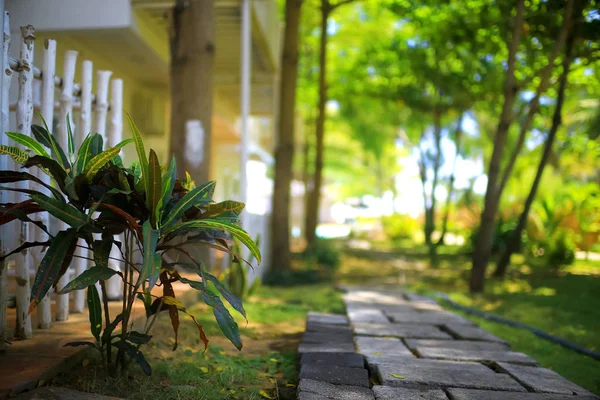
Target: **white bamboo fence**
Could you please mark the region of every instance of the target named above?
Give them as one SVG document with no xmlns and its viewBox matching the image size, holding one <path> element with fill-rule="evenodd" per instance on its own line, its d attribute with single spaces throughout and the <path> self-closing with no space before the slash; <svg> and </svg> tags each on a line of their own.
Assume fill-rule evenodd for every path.
<svg viewBox="0 0 600 400">
<path fill-rule="evenodd" d="M 72 127 L 76 149 L 92 129 L 103 136 L 105 146 L 112 146 L 121 141 L 123 134 L 122 129 L 123 83 L 121 79 L 111 79 L 111 71 L 97 70 L 95 86 L 97 94 L 92 93 L 94 74 L 92 61 L 84 60 L 81 64 L 81 83 L 75 83 L 78 52 L 66 49 L 61 76 L 56 76 L 56 63 L 57 45 L 55 40 L 45 41 L 41 69 L 34 66 L 35 29 L 31 26 L 22 27 L 18 45 L 20 49 L 19 60 L 8 57 L 11 38 L 8 12 L 4 14 L 3 51 L 2 77 L 1 142 L 8 145 L 17 145 L 3 134 L 8 131 L 17 131 L 31 136 L 31 124 L 36 120 L 35 111 L 39 112 L 52 130 L 57 115 L 56 135 L 62 147 L 66 150 L 68 141 L 67 114 Z M 33 335 L 31 317 L 28 313 L 30 294 L 30 282 L 43 256 L 42 250 L 35 249 L 17 254 L 0 265 L 0 350 L 6 347 L 6 342 L 12 338 L 27 339 Z M 85 291 L 76 291 L 71 300 L 68 295 L 48 294 L 36 309 L 38 328 L 45 329 L 50 328 L 53 320 L 66 322 L 70 312 L 85 312 Z M 4 253 L 28 240 L 47 241 L 46 234 L 39 229 L 20 222 L 13 222 L 1 228 L 0 252 Z M 88 260 L 75 257 L 67 274 L 58 282 L 57 289 L 64 287 L 75 275 L 83 272 L 90 266 Z M 56 232 L 65 228 L 63 223 L 44 214 L 35 217 L 49 226 L 50 231 Z M 107 290 L 117 298 L 121 292 L 121 280 L 108 281 Z M 16 196 L 0 190 L 0 203 L 24 200 L 24 195 Z M 17 104 L 9 105 L 11 82 L 17 78 Z M 17 167 L 6 155 L 0 158 L 0 170 Z M 8 307 L 16 307 L 16 326 L 8 326 Z M 51 316 L 51 295 L 55 300 L 55 317 Z M 38 177 L 49 183 L 49 177 L 41 172 Z M 77 250 L 77 255 L 87 257 L 87 250 Z M 16 126 L 11 126 L 11 114 L 13 110 Z M 29 183 L 18 183 L 23 188 L 29 188 Z M 36 190 L 41 190 L 40 186 L 30 183 Z M 9 293 L 11 286 L 17 288 L 13 293 Z M 11 285 L 12 278 L 17 285 Z"/>
</svg>

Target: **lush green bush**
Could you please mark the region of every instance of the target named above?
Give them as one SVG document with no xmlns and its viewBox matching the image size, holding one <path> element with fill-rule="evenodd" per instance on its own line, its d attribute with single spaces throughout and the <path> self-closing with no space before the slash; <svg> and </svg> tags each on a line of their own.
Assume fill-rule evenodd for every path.
<svg viewBox="0 0 600 400">
<path fill-rule="evenodd" d="M 495 225 L 493 234 L 491 254 L 496 255 L 500 254 L 505 251 L 507 245 L 514 232 L 515 223 L 514 221 L 506 222 L 503 218 L 499 218 Z M 479 226 L 473 230 L 467 243 L 471 251 L 476 248 L 479 236 Z M 527 239 L 526 235 L 522 235 L 521 240 L 521 249 L 523 249 L 526 243 Z"/>
<path fill-rule="evenodd" d="M 388 239 L 392 241 L 398 241 L 406 239 L 414 239 L 416 234 L 420 231 L 421 225 L 418 220 L 407 215 L 393 214 L 395 215 L 385 216 L 382 219 L 383 230 Z"/>
<path fill-rule="evenodd" d="M 309 263 L 316 264 L 327 273 L 333 273 L 339 267 L 341 260 L 340 251 L 331 240 L 323 239 L 317 239 L 313 245 L 308 247 L 303 254 L 303 258 Z"/>
<path fill-rule="evenodd" d="M 71 346 L 86 346 L 100 350 L 108 371 L 125 370 L 131 362 L 137 363 L 147 375 L 151 373 L 151 368 L 139 348 L 151 340 L 150 331 L 159 313 L 167 310 L 174 330 L 176 348 L 180 314 L 188 315 L 198 329 L 200 339 L 207 345 L 208 341 L 203 328 L 176 297 L 173 284 L 178 281 L 199 291 L 204 302 L 212 308 L 217 322 L 223 333 L 239 350 L 243 347 L 237 323 L 223 303 L 221 296 L 241 315 L 246 316 L 241 300 L 229 291 L 189 253 L 196 246 L 205 246 L 230 253 L 234 238 L 247 247 L 260 263 L 260 254 L 257 246 L 239 224 L 239 215 L 245 205 L 231 200 L 216 204 L 212 199 L 216 183 L 212 181 L 196 186 L 187 173 L 185 179 L 178 179 L 174 158 L 168 166 L 161 166 L 153 149 L 147 154 L 136 126 L 129 121 L 134 137 L 103 151 L 103 137 L 96 133 L 87 135 L 77 152 L 70 130 L 67 150 L 60 147 L 57 137 L 45 127 L 33 125 L 31 137 L 18 133 L 6 133 L 22 147 L 1 145 L 0 154 L 10 155 L 16 163 L 28 169 L 35 167 L 51 177 L 56 185 L 49 186 L 32 174 L 21 171 L 0 171 L 0 185 L 31 180 L 44 188 L 44 192 L 14 187 L 0 187 L 0 189 L 22 192 L 29 197 L 18 204 L 0 204 L 0 225 L 17 219 L 35 225 L 46 232 L 49 238 L 46 242 L 26 242 L 1 258 L 34 247 L 47 247 L 32 285 L 30 313 L 65 273 L 74 256 L 80 257 L 75 250 L 79 245 L 90 251 L 94 265 L 59 290 L 61 294 L 86 289 L 92 340 L 67 344 Z M 122 313 L 110 316 L 104 281 L 116 276 L 123 280 Z M 67 228 L 53 235 L 42 222 L 30 219 L 41 212 L 47 212 L 64 223 Z M 135 301 L 142 301 L 146 312 L 146 325 L 138 331 L 132 330 L 131 313 Z M 122 147 L 134 142 L 139 160 L 131 168 L 124 168 L 119 155 Z M 122 272 L 108 267 L 112 247 L 117 245 L 122 256 L 116 259 L 122 266 Z M 198 280 L 187 279 L 179 275 L 178 267 L 197 274 Z M 163 296 L 151 295 L 151 290 L 160 285 Z M 101 302 L 96 283 L 100 286 L 103 294 Z M 167 256 L 167 251 L 177 256 L 172 258 Z M 124 240 L 116 240 L 121 233 Z"/>
<path fill-rule="evenodd" d="M 562 230 L 548 237 L 541 238 L 537 240 L 530 240 L 528 248 L 528 254 L 532 259 L 535 264 L 546 266 L 553 268 L 559 268 L 563 266 L 572 264 L 575 260 L 575 253 L 576 247 L 573 235 L 570 231 Z"/>
</svg>

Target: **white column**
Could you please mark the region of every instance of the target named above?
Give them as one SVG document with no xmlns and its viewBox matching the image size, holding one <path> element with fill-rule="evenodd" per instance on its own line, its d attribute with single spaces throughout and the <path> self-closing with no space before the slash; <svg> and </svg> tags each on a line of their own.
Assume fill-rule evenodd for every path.
<svg viewBox="0 0 600 400">
<path fill-rule="evenodd" d="M 8 97 L 10 85 L 11 72 L 8 63 L 8 52 L 10 41 L 10 30 L 8 13 L 4 12 L 4 0 L 0 0 L 0 4 L 3 15 L 0 21 L 2 25 L 3 39 L 2 51 L 0 57 L 2 68 L 2 73 L 0 77 L 0 86 L 1 90 L 0 95 L 1 128 L 2 132 L 8 131 L 9 111 L 9 101 Z M 8 289 L 7 280 L 7 262 L 4 261 L 0 263 L 0 351 L 4 351 L 6 344 L 5 340 L 8 336 L 7 317 L 6 313 Z M 0 253 L 7 253 L 6 232 L 7 234 L 6 224 L 0 228 Z M 5 171 L 8 167 L 7 156 L 0 157 L 0 169 Z M 7 191 L 0 191 L 0 201 L 4 203 L 8 202 Z M 5 135 L 1 135 L 0 140 L 0 144 L 8 144 L 8 139 Z"/>
<path fill-rule="evenodd" d="M 56 41 L 52 40 L 45 40 L 45 46 L 42 73 L 41 114 L 49 128 L 52 129 L 54 116 L 55 79 L 56 57 Z M 51 290 L 46 294 L 37 307 L 38 325 L 40 329 L 49 329 L 52 321 L 50 296 Z M 40 220 L 52 231 L 50 225 L 56 223 L 55 219 L 50 217 L 48 213 L 43 213 L 39 214 Z M 37 229 L 35 238 L 39 241 L 45 241 L 48 237 L 41 229 Z M 38 169 L 38 177 L 46 183 L 50 184 L 50 177 Z M 48 190 L 44 188 L 44 191 L 47 195 Z M 41 258 L 41 253 L 37 256 Z M 39 261 L 35 264 L 39 265 Z"/>
<path fill-rule="evenodd" d="M 86 135 L 90 132 L 91 128 L 92 89 L 93 75 L 93 63 L 86 59 L 82 64 L 82 70 L 81 93 L 80 99 L 81 105 L 79 122 L 74 135 L 75 148 L 78 150 L 82 143 Z M 76 256 L 74 260 L 76 277 L 85 272 L 89 265 L 89 261 L 85 258 L 90 258 L 90 252 L 82 247 L 78 247 L 75 252 Z M 84 312 L 86 301 L 86 290 L 73 291 L 74 299 L 74 312 L 79 313 Z M 86 242 L 82 239 L 77 242 L 81 246 L 85 246 Z"/>
<path fill-rule="evenodd" d="M 58 123 L 58 140 L 63 149 L 68 149 L 68 144 L 67 115 L 72 115 L 73 101 L 73 88 L 75 71 L 78 52 L 72 50 L 68 50 L 65 55 L 62 87 L 60 99 L 60 119 Z M 57 294 L 56 299 L 56 317 L 57 321 L 67 321 L 69 313 L 69 294 Z M 66 273 L 61 277 L 57 285 L 57 291 L 60 291 L 70 280 L 70 272 L 68 268 Z M 64 230 L 68 228 L 66 224 L 59 222 L 59 230 Z"/>
<path fill-rule="evenodd" d="M 107 142 L 107 147 L 113 147 L 123 140 L 123 118 L 122 109 L 123 83 L 122 79 L 112 79 L 110 87 L 110 105 L 109 126 Z M 122 295 L 122 280 L 117 274 L 106 281 L 107 295 L 109 299 L 119 299 Z M 121 254 L 116 245 L 111 248 L 110 256 L 114 259 L 109 259 L 109 266 L 113 269 L 119 271 L 123 270 L 119 262 L 113 258 L 121 259 Z M 124 244 L 124 235 L 122 234 L 114 238 Z M 122 155 L 122 151 L 119 153 Z"/>
<path fill-rule="evenodd" d="M 25 135 L 30 135 L 31 126 L 33 115 L 32 85 L 33 77 L 33 63 L 35 31 L 32 25 L 21 27 L 20 71 L 18 79 L 19 87 L 16 114 L 17 131 Z M 32 266 L 32 259 L 30 250 L 24 250 L 15 257 L 15 268 L 17 284 L 16 293 L 16 304 L 17 308 L 16 331 L 17 336 L 21 338 L 30 338 L 32 334 L 31 318 L 29 312 L 30 294 L 31 290 L 29 280 Z M 29 242 L 29 227 L 27 223 L 21 221 L 19 243 Z M 17 187 L 29 189 L 28 181 L 18 182 Z M 28 198 L 25 194 L 20 193 L 17 198 L 22 202 Z"/>
<path fill-rule="evenodd" d="M 95 118 L 94 131 L 103 137 L 104 145 L 104 149 L 107 149 L 106 121 L 108 109 L 108 93 L 110 76 L 112 75 L 112 71 L 101 70 L 97 70 L 97 91 L 95 109 Z"/>
<path fill-rule="evenodd" d="M 250 108 L 250 92 L 251 88 L 250 84 L 251 72 L 251 0 L 242 0 L 241 7 L 241 95 L 240 99 L 241 129 L 240 158 L 240 200 L 245 203 L 247 200 L 247 164 L 249 156 L 249 144 L 248 135 Z M 241 214 L 243 227 L 246 219 L 245 217 L 246 211 Z"/>
</svg>

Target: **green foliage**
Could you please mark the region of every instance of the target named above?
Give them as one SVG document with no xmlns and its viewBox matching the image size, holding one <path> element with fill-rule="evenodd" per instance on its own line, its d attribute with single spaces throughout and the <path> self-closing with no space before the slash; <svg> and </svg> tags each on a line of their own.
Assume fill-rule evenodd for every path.
<svg viewBox="0 0 600 400">
<path fill-rule="evenodd" d="M 572 264 L 575 260 L 575 251 L 576 247 L 572 232 L 564 230 L 560 230 L 548 237 L 544 237 L 538 240 L 529 242 L 528 255 L 534 259 L 531 261 L 540 266 L 556 269 Z"/>
<path fill-rule="evenodd" d="M 73 257 L 78 241 L 91 251 L 95 265 L 61 288 L 60 294 L 87 288 L 91 331 L 94 342 L 72 342 L 68 346 L 88 346 L 100 350 L 108 371 L 125 370 L 132 361 L 138 364 L 144 373 L 150 375 L 152 370 L 139 346 L 150 342 L 150 330 L 159 313 L 168 310 L 177 345 L 180 311 L 191 317 L 206 348 L 208 340 L 202 327 L 177 299 L 172 284 L 180 280 L 199 291 L 204 302 L 213 309 L 214 316 L 222 332 L 238 349 L 243 348 L 238 326 L 221 299 L 221 295 L 241 316 L 246 316 L 241 300 L 206 271 L 188 252 L 189 246 L 204 246 L 230 253 L 233 237 L 249 249 L 250 253 L 260 263 L 259 248 L 239 225 L 239 214 L 245 205 L 235 202 L 214 203 L 212 199 L 215 183 L 211 181 L 196 188 L 188 174 L 183 182 L 177 179 L 174 159 L 164 173 L 155 152 L 151 150 L 147 158 L 141 136 L 134 123 L 130 120 L 134 138 L 125 140 L 111 149 L 102 150 L 102 137 L 97 134 L 88 135 L 76 154 L 71 137 L 66 153 L 60 146 L 55 136 L 44 127 L 33 125 L 32 138 L 19 134 L 8 134 L 11 138 L 26 148 L 2 147 L 2 153 L 10 156 L 27 168 L 37 167 L 52 177 L 58 188 L 46 187 L 54 196 L 50 197 L 36 190 L 2 187 L 1 190 L 20 190 L 30 197 L 18 204 L 0 204 L 0 225 L 17 219 L 34 224 L 48 233 L 47 228 L 39 221 L 33 221 L 28 215 L 47 212 L 65 223 L 68 228 L 53 235 L 45 242 L 27 242 L 2 257 L 36 246 L 48 246 L 32 285 L 30 313 L 65 273 Z M 104 281 L 116 275 L 123 279 L 124 291 L 122 313 L 110 318 Z M 122 147 L 134 141 L 140 162 L 130 168 L 124 168 L 118 155 Z M 144 303 L 147 321 L 141 332 L 132 330 L 131 313 L 136 299 Z M 28 181 L 44 184 L 34 176 L 25 172 L 0 171 L 0 183 Z M 120 248 L 122 273 L 107 267 L 111 248 L 116 245 Z M 184 268 L 197 273 L 200 281 L 183 279 L 177 269 Z M 160 282 L 163 296 L 151 296 L 150 290 Z M 178 253 L 177 261 L 172 262 L 164 256 L 167 251 Z M 103 308 L 96 287 L 96 282 L 103 289 Z M 124 241 L 119 244 L 114 235 L 123 234 Z M 134 253 L 142 255 L 141 263 L 134 259 Z M 93 234 L 99 234 L 103 240 L 95 240 Z M 118 350 L 113 358 L 112 349 Z M 114 331 L 120 325 L 120 333 Z M 207 281 L 215 283 L 209 287 Z"/>
<path fill-rule="evenodd" d="M 341 254 L 339 250 L 331 240 L 323 239 L 317 239 L 315 243 L 304 251 L 303 256 L 306 262 L 318 265 L 327 275 L 333 274 L 339 266 L 341 262 Z"/>
<path fill-rule="evenodd" d="M 382 219 L 383 230 L 388 239 L 394 242 L 400 241 L 406 239 L 414 239 L 421 227 L 420 221 L 407 215 L 393 214 L 395 215 L 385 216 Z"/>
</svg>

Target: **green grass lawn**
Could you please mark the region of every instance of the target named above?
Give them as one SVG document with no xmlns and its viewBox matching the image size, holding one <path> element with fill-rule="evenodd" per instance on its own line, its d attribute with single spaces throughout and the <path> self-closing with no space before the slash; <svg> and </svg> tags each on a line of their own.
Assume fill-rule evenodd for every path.
<svg viewBox="0 0 600 400">
<path fill-rule="evenodd" d="M 176 351 L 171 351 L 174 340 L 168 316 L 162 314 L 153 330 L 153 341 L 142 349 L 153 368 L 152 377 L 145 377 L 135 364 L 124 378 L 108 378 L 95 358 L 85 361 L 83 367 L 55 379 L 52 384 L 71 387 L 80 390 L 132 399 L 193 399 L 212 400 L 235 399 L 295 399 L 297 371 L 297 346 L 305 326 L 306 315 L 308 311 L 343 313 L 344 309 L 340 294 L 332 285 L 321 284 L 281 288 L 263 286 L 251 297 L 243 302 L 248 316 L 248 323 L 242 318 L 237 318 L 244 343 L 243 351 L 239 351 L 223 337 L 210 311 L 203 305 L 195 304 L 194 294 L 188 293 L 184 298 L 189 310 L 203 326 L 210 341 L 208 350 L 204 352 L 196 327 L 182 315 L 179 332 L 179 346 Z"/>
<path fill-rule="evenodd" d="M 532 326 L 600 353 L 600 263 L 579 260 L 573 265 L 559 272 L 541 269 L 533 269 L 520 263 L 512 267 L 506 281 L 489 280 L 484 294 L 475 296 L 468 294 L 469 259 L 458 257 L 443 259 L 436 268 L 431 268 L 423 258 L 407 259 L 381 259 L 371 260 L 353 257 L 345 260 L 340 278 L 348 283 L 381 282 L 396 286 L 402 286 L 421 293 L 430 294 L 440 291 L 449 295 L 451 299 L 463 305 L 475 308 Z M 539 361 L 542 366 L 553 369 L 567 378 L 600 395 L 600 362 L 540 338 L 529 332 L 464 314 L 485 329 L 510 342 L 513 349 L 527 354 Z"/>
</svg>

